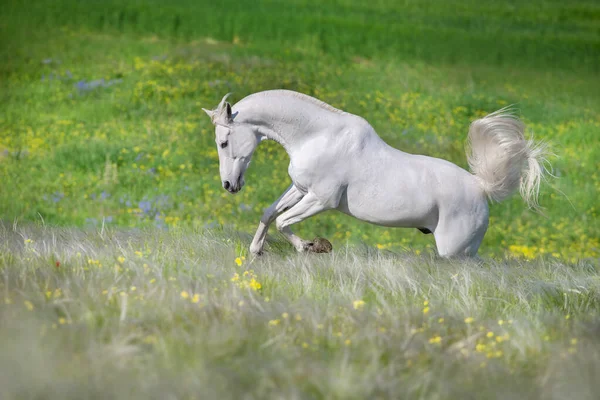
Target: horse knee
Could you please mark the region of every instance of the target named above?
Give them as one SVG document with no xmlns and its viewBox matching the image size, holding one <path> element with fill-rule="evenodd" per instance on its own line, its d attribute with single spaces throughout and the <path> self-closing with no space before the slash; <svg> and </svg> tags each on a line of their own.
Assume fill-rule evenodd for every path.
<svg viewBox="0 0 600 400">
<path fill-rule="evenodd" d="M 478 250 L 478 246 L 466 245 L 462 244 L 458 245 L 449 244 L 451 245 L 442 245 L 438 244 L 437 248 L 439 256 L 443 258 L 468 257 L 475 256 Z"/>
<path fill-rule="evenodd" d="M 281 232 L 282 231 L 286 228 L 287 225 L 284 220 L 278 217 L 278 218 L 275 219 L 275 223 L 277 230 Z"/>
<path fill-rule="evenodd" d="M 483 234 L 485 231 L 481 232 L 480 230 L 473 231 L 466 235 L 462 234 L 458 235 L 450 233 L 443 233 L 436 229 L 435 237 L 437 250 L 439 255 L 444 258 L 457 257 L 472 257 L 476 255 L 483 238 Z"/>
<path fill-rule="evenodd" d="M 263 224 L 268 225 L 272 223 L 275 218 L 276 213 L 274 208 L 273 207 L 269 207 L 264 210 L 264 211 L 262 216 L 260 220 Z"/>
</svg>

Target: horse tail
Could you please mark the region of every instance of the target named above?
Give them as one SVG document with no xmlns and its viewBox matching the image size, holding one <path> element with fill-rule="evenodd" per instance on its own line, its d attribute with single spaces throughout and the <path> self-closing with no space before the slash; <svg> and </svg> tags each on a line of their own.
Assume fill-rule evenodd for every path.
<svg viewBox="0 0 600 400">
<path fill-rule="evenodd" d="M 521 195 L 530 208 L 538 208 L 538 197 L 540 183 L 547 171 L 544 165 L 548 151 L 545 143 L 535 143 L 533 139 L 527 140 L 524 135 L 525 125 L 509 109 L 504 108 L 473 122 L 470 127 L 468 135 L 467 155 L 468 163 L 472 172 L 478 179 L 484 192 L 492 201 L 499 202 L 509 197 L 519 187 Z"/>
</svg>

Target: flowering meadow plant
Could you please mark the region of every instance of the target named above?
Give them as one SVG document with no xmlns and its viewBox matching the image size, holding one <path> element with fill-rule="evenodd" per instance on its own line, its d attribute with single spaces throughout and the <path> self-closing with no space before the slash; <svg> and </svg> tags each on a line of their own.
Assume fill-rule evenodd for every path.
<svg viewBox="0 0 600 400">
<path fill-rule="evenodd" d="M 341 0 L 248 1 L 151 1 L 6 0 L 0 13 L 0 396 L 7 399 L 40 398 L 182 399 L 413 398 L 458 399 L 485 398 L 596 399 L 600 390 L 600 264 L 600 172 L 600 60 L 597 4 L 586 0 L 507 2 L 478 0 L 412 2 Z M 471 121 L 510 104 L 527 126 L 526 134 L 550 145 L 553 176 L 541 186 L 539 211 L 529 210 L 518 197 L 491 207 L 490 225 L 476 260 L 441 260 L 435 255 L 433 238 L 414 229 L 394 229 L 367 224 L 338 213 L 326 212 L 293 227 L 301 238 L 326 237 L 334 246 L 330 254 L 299 254 L 272 229 L 263 256 L 254 258 L 247 250 L 262 213 L 289 185 L 288 156 L 276 142 L 261 142 L 245 176 L 246 186 L 234 196 L 223 190 L 213 124 L 203 113 L 231 91 L 230 102 L 266 89 L 288 89 L 304 93 L 366 119 L 387 143 L 406 152 L 439 157 L 466 168 L 465 137 Z"/>
</svg>

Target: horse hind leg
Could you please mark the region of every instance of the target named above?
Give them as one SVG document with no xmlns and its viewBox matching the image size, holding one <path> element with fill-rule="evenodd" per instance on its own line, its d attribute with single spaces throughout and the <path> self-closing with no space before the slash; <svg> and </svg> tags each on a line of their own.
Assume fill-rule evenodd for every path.
<svg viewBox="0 0 600 400">
<path fill-rule="evenodd" d="M 446 258 L 455 257 L 475 257 L 480 246 L 487 229 L 487 220 L 486 223 L 465 228 L 464 224 L 458 224 L 439 226 L 435 229 L 434 235 L 439 256 Z"/>
</svg>

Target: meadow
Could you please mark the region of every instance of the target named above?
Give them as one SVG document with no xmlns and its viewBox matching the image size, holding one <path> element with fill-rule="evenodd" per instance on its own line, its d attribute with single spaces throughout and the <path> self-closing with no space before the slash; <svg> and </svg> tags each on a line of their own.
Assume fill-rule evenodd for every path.
<svg viewBox="0 0 600 400">
<path fill-rule="evenodd" d="M 240 6 L 234 1 L 115 1 L 38 0 L 26 3 L 10 0 L 0 5 L 0 296 L 0 384 L 7 398 L 101 397 L 332 398 L 594 398 L 600 376 L 598 339 L 600 230 L 597 198 L 600 187 L 600 6 L 594 1 L 440 1 L 287 1 L 261 0 Z M 253 92 L 277 88 L 298 90 L 367 119 L 387 142 L 403 151 L 441 157 L 466 168 L 464 145 L 470 121 L 512 103 L 536 139 L 548 142 L 556 155 L 550 159 L 554 176 L 542 185 L 540 213 L 528 209 L 518 196 L 491 207 L 491 221 L 477 262 L 446 261 L 435 258 L 433 237 L 414 230 L 375 227 L 336 213 L 324 213 L 293 228 L 301 237 L 328 237 L 336 250 L 331 255 L 299 255 L 272 230 L 264 258 L 251 260 L 246 251 L 263 210 L 289 186 L 287 154 L 273 142 L 260 144 L 246 177 L 246 187 L 234 197 L 221 189 L 213 127 L 201 108 L 213 108 L 226 92 L 234 102 Z"/>
<path fill-rule="evenodd" d="M 3 226 L 0 232 L 3 304 L 0 308 L 0 383 L 5 399 L 70 398 L 216 398 L 220 399 L 309 398 L 365 399 L 370 398 L 477 399 L 494 398 L 595 399 L 600 388 L 599 264 L 586 261 L 568 266 L 557 261 L 444 261 L 430 257 L 384 252 L 368 247 L 344 247 L 328 255 L 292 254 L 277 241 L 279 250 L 254 261 L 239 255 L 249 238 L 230 232 L 222 233 L 149 230 L 106 230 L 93 233 L 64 228 Z"/>
</svg>

